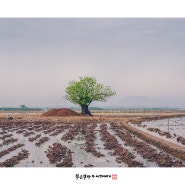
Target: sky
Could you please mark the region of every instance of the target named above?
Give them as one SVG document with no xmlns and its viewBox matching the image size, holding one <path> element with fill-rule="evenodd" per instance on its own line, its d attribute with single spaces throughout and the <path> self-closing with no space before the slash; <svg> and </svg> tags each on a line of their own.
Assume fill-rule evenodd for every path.
<svg viewBox="0 0 185 185">
<path fill-rule="evenodd" d="M 16 107 L 22 104 L 32 107 L 67 106 L 71 104 L 64 100 L 65 90 L 71 80 L 77 80 L 81 76 L 94 76 L 99 82 L 109 86 L 118 93 L 116 96 L 109 99 L 107 103 L 93 104 L 94 105 L 112 105 L 116 103 L 118 105 L 121 100 L 129 96 L 143 96 L 170 101 L 177 105 L 185 104 L 185 19 L 183 18 L 131 18 L 60 18 L 56 19 L 40 18 L 0 18 L 0 82 L 1 86 L 0 107 Z"/>
</svg>

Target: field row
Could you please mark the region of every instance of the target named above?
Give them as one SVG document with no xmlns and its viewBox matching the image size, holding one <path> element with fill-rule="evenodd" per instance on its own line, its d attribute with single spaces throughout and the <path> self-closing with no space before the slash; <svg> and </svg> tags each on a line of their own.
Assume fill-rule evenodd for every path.
<svg viewBox="0 0 185 185">
<path fill-rule="evenodd" d="M 152 135 L 156 136 L 165 140 L 181 146 L 185 146 L 185 118 L 183 117 L 179 118 L 175 118 L 160 120 L 145 121 L 139 124 L 131 123 L 130 125 L 135 127 Z"/>
<path fill-rule="evenodd" d="M 131 134 L 120 125 L 116 123 L 102 123 L 81 122 L 73 124 L 65 123 L 56 124 L 56 123 L 37 121 L 39 122 L 26 122 L 28 123 L 11 122 L 7 124 L 0 124 L 0 131 L 1 135 L 0 140 L 0 167 L 10 167 L 14 166 L 19 167 L 65 167 L 141 167 L 181 167 L 185 166 L 184 161 L 178 159 L 143 141 Z"/>
</svg>

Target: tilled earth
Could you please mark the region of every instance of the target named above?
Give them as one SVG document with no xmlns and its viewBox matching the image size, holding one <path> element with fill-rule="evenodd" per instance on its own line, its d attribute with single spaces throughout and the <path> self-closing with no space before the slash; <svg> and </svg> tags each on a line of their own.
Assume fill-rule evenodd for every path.
<svg viewBox="0 0 185 185">
<path fill-rule="evenodd" d="M 183 146 L 184 148 L 185 142 L 185 117 L 182 117 L 178 118 L 178 117 L 176 118 L 167 119 L 161 120 L 155 120 L 145 121 L 138 124 L 133 122 L 130 123 L 130 126 L 131 125 L 150 134 L 171 142 L 180 146 Z"/>
<path fill-rule="evenodd" d="M 185 167 L 185 162 L 175 157 L 154 146 L 149 144 L 130 133 L 117 122 L 97 123 L 88 121 L 72 123 L 45 121 L 30 121 L 24 122 L 14 121 L 10 121 L 5 123 L 0 123 L 0 167 Z"/>
</svg>

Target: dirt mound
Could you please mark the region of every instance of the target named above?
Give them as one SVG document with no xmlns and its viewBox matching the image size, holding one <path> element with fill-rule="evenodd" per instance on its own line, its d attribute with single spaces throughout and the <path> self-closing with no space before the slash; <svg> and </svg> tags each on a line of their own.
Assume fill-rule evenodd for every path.
<svg viewBox="0 0 185 185">
<path fill-rule="evenodd" d="M 60 109 L 53 109 L 48 111 L 43 114 L 43 116 L 65 116 L 63 117 L 68 116 L 77 116 L 81 115 L 72 110 L 67 108 L 62 108 Z"/>
</svg>

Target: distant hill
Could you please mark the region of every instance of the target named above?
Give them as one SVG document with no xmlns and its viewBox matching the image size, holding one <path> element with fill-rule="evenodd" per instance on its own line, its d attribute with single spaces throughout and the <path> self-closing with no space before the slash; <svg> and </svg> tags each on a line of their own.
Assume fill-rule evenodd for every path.
<svg viewBox="0 0 185 185">
<path fill-rule="evenodd" d="M 171 102 L 170 102 L 163 100 L 152 98 L 145 96 L 129 96 L 125 98 L 121 100 L 120 99 L 119 105 L 125 107 L 174 107 L 174 104 Z"/>
</svg>

